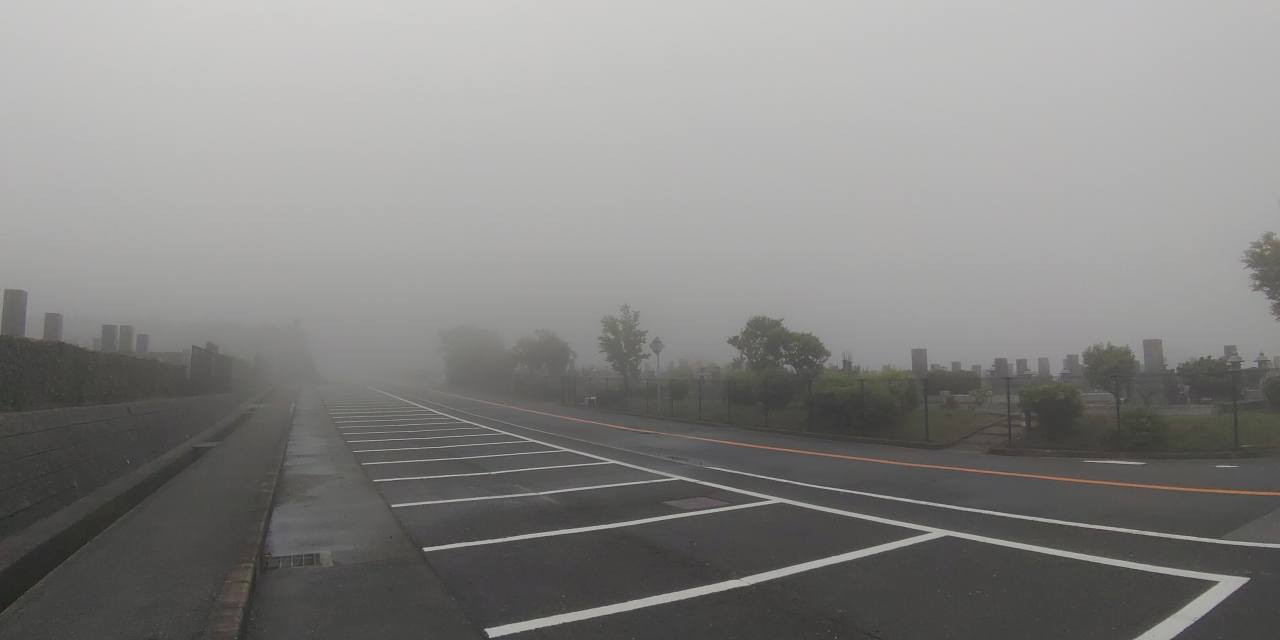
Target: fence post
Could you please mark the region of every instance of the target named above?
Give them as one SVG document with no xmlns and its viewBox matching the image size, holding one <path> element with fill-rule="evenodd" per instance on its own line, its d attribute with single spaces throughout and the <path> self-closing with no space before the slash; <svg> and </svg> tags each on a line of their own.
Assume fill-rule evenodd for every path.
<svg viewBox="0 0 1280 640">
<path fill-rule="evenodd" d="M 645 406 L 644 414 L 650 413 L 649 388 L 649 378 L 644 378 L 642 392 L 644 396 Z"/>
<path fill-rule="evenodd" d="M 674 396 L 668 382 L 668 394 L 670 409 L 670 417 L 675 417 L 675 401 Z"/>
<path fill-rule="evenodd" d="M 859 404 L 861 416 L 860 422 L 862 430 L 865 430 L 866 426 L 866 410 L 867 404 L 865 386 L 866 381 L 865 378 L 859 378 Z"/>
<path fill-rule="evenodd" d="M 924 434 L 926 442 L 930 441 L 929 412 L 929 399 L 928 376 L 922 378 L 922 390 L 924 410 Z"/>
<path fill-rule="evenodd" d="M 698 380 L 697 414 L 697 421 L 702 422 L 702 412 L 703 390 L 703 384 L 704 380 L 702 375 L 699 375 Z"/>
<path fill-rule="evenodd" d="M 725 396 L 726 418 L 726 422 L 732 426 L 731 406 L 732 402 L 731 398 L 732 392 L 732 383 L 730 378 L 725 378 Z"/>
</svg>

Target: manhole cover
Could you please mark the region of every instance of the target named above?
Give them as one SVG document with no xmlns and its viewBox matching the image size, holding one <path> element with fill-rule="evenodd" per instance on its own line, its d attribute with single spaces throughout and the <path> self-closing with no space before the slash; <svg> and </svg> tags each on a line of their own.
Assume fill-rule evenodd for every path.
<svg viewBox="0 0 1280 640">
<path fill-rule="evenodd" d="M 265 555 L 263 559 L 263 570 L 269 570 L 314 567 L 333 567 L 332 553 L 328 551 L 321 552 L 281 555 Z"/>
<path fill-rule="evenodd" d="M 666 504 L 684 510 L 697 510 L 725 506 L 730 503 L 723 501 L 708 497 L 694 497 L 692 498 L 681 499 L 663 502 Z"/>
</svg>

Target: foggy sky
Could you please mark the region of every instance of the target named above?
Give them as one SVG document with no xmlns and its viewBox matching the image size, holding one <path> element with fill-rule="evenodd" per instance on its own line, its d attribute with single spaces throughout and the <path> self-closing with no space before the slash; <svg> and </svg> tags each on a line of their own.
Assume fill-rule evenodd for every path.
<svg viewBox="0 0 1280 640">
<path fill-rule="evenodd" d="M 32 334 L 43 311 L 144 326 L 198 322 L 285 323 L 300 318 L 329 370 L 427 362 L 439 329 L 463 322 L 496 328 L 510 340 L 540 327 L 556 330 L 592 363 L 600 316 L 629 301 L 674 357 L 729 359 L 726 340 L 753 312 L 777 315 L 865 365 L 908 364 L 908 348 L 926 345 L 934 362 L 990 363 L 995 356 L 1060 358 L 1093 342 L 1163 337 L 1170 363 L 1238 342 L 1243 355 L 1280 352 L 1280 328 L 1240 267 L 1239 255 L 1262 231 L 1280 229 L 1280 3 L 1263 1 L 821 2 L 688 1 L 358 2 L 243 0 L 165 2 L 8 0 L 0 12 L 0 286 L 30 289 Z"/>
</svg>

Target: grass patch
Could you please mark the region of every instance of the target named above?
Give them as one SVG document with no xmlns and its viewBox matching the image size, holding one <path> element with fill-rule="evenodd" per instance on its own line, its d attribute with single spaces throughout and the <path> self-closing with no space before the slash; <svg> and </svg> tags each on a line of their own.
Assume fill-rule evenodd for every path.
<svg viewBox="0 0 1280 640">
<path fill-rule="evenodd" d="M 1159 451 L 1204 451 L 1227 450 L 1233 447 L 1232 414 L 1228 412 L 1205 416 L 1164 416 L 1169 426 L 1165 444 Z M 1020 445 L 1033 447 L 1090 450 L 1106 450 L 1112 448 L 1112 438 L 1116 430 L 1115 416 L 1088 415 L 1081 419 L 1061 438 L 1055 441 L 1045 440 L 1036 429 L 1018 441 Z M 1259 447 L 1280 446 L 1280 412 L 1251 410 L 1239 413 L 1240 441 L 1244 447 Z"/>
</svg>

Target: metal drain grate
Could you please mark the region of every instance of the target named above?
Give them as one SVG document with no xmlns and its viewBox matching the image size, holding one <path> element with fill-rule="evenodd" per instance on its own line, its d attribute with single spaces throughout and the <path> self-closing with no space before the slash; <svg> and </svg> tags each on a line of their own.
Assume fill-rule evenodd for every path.
<svg viewBox="0 0 1280 640">
<path fill-rule="evenodd" d="M 698 510 L 719 507 L 728 505 L 729 503 L 724 501 L 708 497 L 695 497 L 691 498 L 681 499 L 663 502 L 666 504 L 680 509 L 689 510 Z"/>
<path fill-rule="evenodd" d="M 333 567 L 332 553 L 327 551 L 322 552 L 282 555 L 264 555 L 263 560 L 263 571 L 281 569 L 287 569 L 313 567 Z"/>
</svg>

